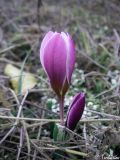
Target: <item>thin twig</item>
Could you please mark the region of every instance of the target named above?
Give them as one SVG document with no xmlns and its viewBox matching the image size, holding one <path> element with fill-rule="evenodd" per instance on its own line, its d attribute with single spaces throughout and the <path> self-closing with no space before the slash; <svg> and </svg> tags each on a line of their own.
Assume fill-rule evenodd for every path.
<svg viewBox="0 0 120 160">
<path fill-rule="evenodd" d="M 40 151 L 40 154 L 44 156 L 46 159 L 47 160 L 53 160 L 46 154 L 44 154 L 43 150 L 39 147 L 33 142 L 31 140 L 31 142 L 34 146 L 39 153 Z"/>
<path fill-rule="evenodd" d="M 43 125 L 42 121 L 39 127 L 37 138 L 38 141 L 39 139 L 41 134 L 42 128 L 42 123 Z M 33 160 L 35 160 L 36 159 L 37 151 L 35 148 L 34 152 L 34 156 Z M 44 118 L 45 114 L 44 110 L 42 113 L 42 116 L 40 117 Z"/>
<path fill-rule="evenodd" d="M 88 142 L 86 130 L 86 123 L 84 123 L 83 134 L 84 135 L 86 150 L 87 148 L 88 144 L 89 146 Z"/>
<path fill-rule="evenodd" d="M 119 119 L 120 117 L 115 115 L 112 115 L 107 113 L 99 112 L 94 110 L 86 109 L 86 111 L 94 113 L 99 115 L 104 116 L 115 119 Z"/>
<path fill-rule="evenodd" d="M 53 111 L 47 109 L 43 107 L 41 107 L 35 103 L 31 102 L 27 100 L 26 99 L 25 103 L 38 108 L 49 113 L 59 116 L 59 114 L 55 112 L 51 112 Z"/>
<path fill-rule="evenodd" d="M 22 43 L 10 46 L 9 47 L 2 50 L 0 50 L 0 54 L 2 54 L 11 50 L 22 46 L 28 44 L 30 44 L 30 42 L 22 42 Z M 32 42 L 31 41 L 31 43 L 32 43 Z"/>
<path fill-rule="evenodd" d="M 22 146 L 23 144 L 23 138 L 24 140 L 23 136 L 24 137 L 23 133 L 24 135 L 23 128 L 21 126 L 20 135 L 20 141 L 18 150 L 17 159 L 18 160 L 19 160 L 20 155 Z"/>
<path fill-rule="evenodd" d="M 14 120 L 23 121 L 21 120 L 29 121 L 44 122 L 48 123 L 51 122 L 60 122 L 60 119 L 44 119 L 32 118 L 20 117 L 6 116 L 0 116 L 0 119 L 7 119 Z M 120 121 L 120 118 L 106 118 L 94 119 L 90 118 L 92 119 L 86 119 L 88 118 L 84 119 L 86 118 L 80 120 L 81 123 L 96 122 L 103 122 L 108 121 L 106 122 Z"/>
</svg>

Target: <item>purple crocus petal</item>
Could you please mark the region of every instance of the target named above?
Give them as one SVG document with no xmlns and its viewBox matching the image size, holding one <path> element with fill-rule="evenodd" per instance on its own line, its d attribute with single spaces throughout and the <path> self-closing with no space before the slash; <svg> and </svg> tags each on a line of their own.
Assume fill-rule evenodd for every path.
<svg viewBox="0 0 120 160">
<path fill-rule="evenodd" d="M 44 64 L 43 58 L 44 56 L 44 49 L 46 45 L 49 41 L 51 38 L 55 33 L 51 31 L 49 31 L 45 36 L 43 40 L 42 41 L 40 49 L 40 57 L 41 63 L 44 69 L 45 69 Z"/>
<path fill-rule="evenodd" d="M 81 92 L 81 93 L 78 94 L 74 97 L 72 102 L 70 106 L 67 114 L 66 125 L 70 130 L 74 130 L 78 122 L 82 116 L 84 110 L 85 104 L 85 94 Z"/>
<path fill-rule="evenodd" d="M 74 69 L 75 63 L 75 46 L 71 36 L 68 34 L 69 49 L 69 51 L 67 63 L 67 67 L 66 65 L 67 71 L 67 78 L 69 83 L 70 83 L 72 74 Z"/>
<path fill-rule="evenodd" d="M 66 46 L 63 39 L 61 38 L 61 34 L 59 33 L 57 33 L 53 35 L 51 39 L 47 42 L 46 46 L 43 51 L 43 58 L 45 70 L 46 70 L 50 80 L 52 86 L 56 93 L 60 92 L 63 86 L 63 83 L 65 79 L 66 75 L 66 62 L 67 56 L 66 51 L 67 53 L 66 49 Z"/>
<path fill-rule="evenodd" d="M 79 98 L 81 94 L 81 92 L 79 93 L 74 96 L 72 101 L 68 109 L 68 113 L 72 107 L 77 101 Z"/>
<path fill-rule="evenodd" d="M 75 47 L 73 41 L 71 37 L 68 33 L 66 35 L 63 31 L 61 34 L 65 42 L 67 50 L 67 54 L 66 69 L 66 75 L 68 82 L 69 83 L 70 83 L 73 70 L 74 70 L 75 60 Z"/>
</svg>

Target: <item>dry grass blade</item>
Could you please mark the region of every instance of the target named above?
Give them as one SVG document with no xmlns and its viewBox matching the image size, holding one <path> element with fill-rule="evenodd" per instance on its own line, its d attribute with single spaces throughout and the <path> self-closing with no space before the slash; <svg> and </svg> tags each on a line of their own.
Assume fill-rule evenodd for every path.
<svg viewBox="0 0 120 160">
<path fill-rule="evenodd" d="M 24 121 L 39 122 L 43 122 L 47 123 L 52 122 L 60 122 L 60 119 L 43 119 L 33 118 L 19 117 L 5 116 L 0 116 L 0 119 L 4 119 L 17 120 L 17 122 L 24 120 Z M 84 118 L 79 121 L 82 123 L 93 122 L 97 122 L 95 123 L 100 122 L 106 122 L 104 121 L 109 122 L 120 121 L 120 117 L 118 118 L 102 118 L 96 119 L 88 118 Z"/>
</svg>

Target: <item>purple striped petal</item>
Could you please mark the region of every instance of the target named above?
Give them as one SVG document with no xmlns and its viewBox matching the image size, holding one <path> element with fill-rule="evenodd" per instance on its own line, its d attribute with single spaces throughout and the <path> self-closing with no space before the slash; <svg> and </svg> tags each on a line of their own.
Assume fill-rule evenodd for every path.
<svg viewBox="0 0 120 160">
<path fill-rule="evenodd" d="M 43 40 L 42 41 L 40 49 L 40 57 L 41 63 L 44 69 L 45 70 L 43 58 L 44 56 L 44 49 L 46 45 L 49 41 L 51 38 L 55 33 L 51 31 L 49 31 L 45 36 Z"/>
<path fill-rule="evenodd" d="M 43 58 L 45 70 L 46 70 L 50 80 L 52 86 L 56 92 L 60 92 L 63 86 L 63 83 L 65 79 L 66 75 L 66 60 L 67 56 L 66 51 L 66 46 L 63 39 L 61 38 L 61 34 L 57 33 L 56 34 L 56 35 L 52 37 L 46 45 L 46 48 L 45 46 L 43 53 L 44 51 L 44 56 Z"/>
<path fill-rule="evenodd" d="M 67 54 L 66 69 L 66 75 L 68 82 L 69 83 L 70 83 L 72 74 L 74 69 L 75 61 L 75 47 L 73 41 L 71 37 L 68 33 L 66 35 L 63 31 L 61 34 L 65 42 L 67 50 Z"/>
</svg>

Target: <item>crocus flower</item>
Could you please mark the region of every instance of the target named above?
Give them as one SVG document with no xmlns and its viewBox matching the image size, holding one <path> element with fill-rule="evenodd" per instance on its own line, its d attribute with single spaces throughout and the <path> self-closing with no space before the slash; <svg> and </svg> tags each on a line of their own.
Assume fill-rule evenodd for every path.
<svg viewBox="0 0 120 160">
<path fill-rule="evenodd" d="M 40 51 L 40 57 L 41 63 L 50 81 L 51 85 L 53 89 L 59 97 L 64 97 L 64 96 L 68 89 L 71 79 L 72 73 L 74 68 L 75 60 L 75 49 L 73 41 L 70 35 L 63 32 L 60 33 L 49 31 L 45 36 L 41 44 Z"/>
<path fill-rule="evenodd" d="M 85 94 L 81 92 L 82 93 L 79 93 L 75 96 L 74 97 L 72 102 L 70 106 L 69 107 L 66 120 L 66 127 L 70 129 L 70 130 L 74 130 L 78 122 L 82 116 L 84 110 L 85 104 Z"/>
</svg>

